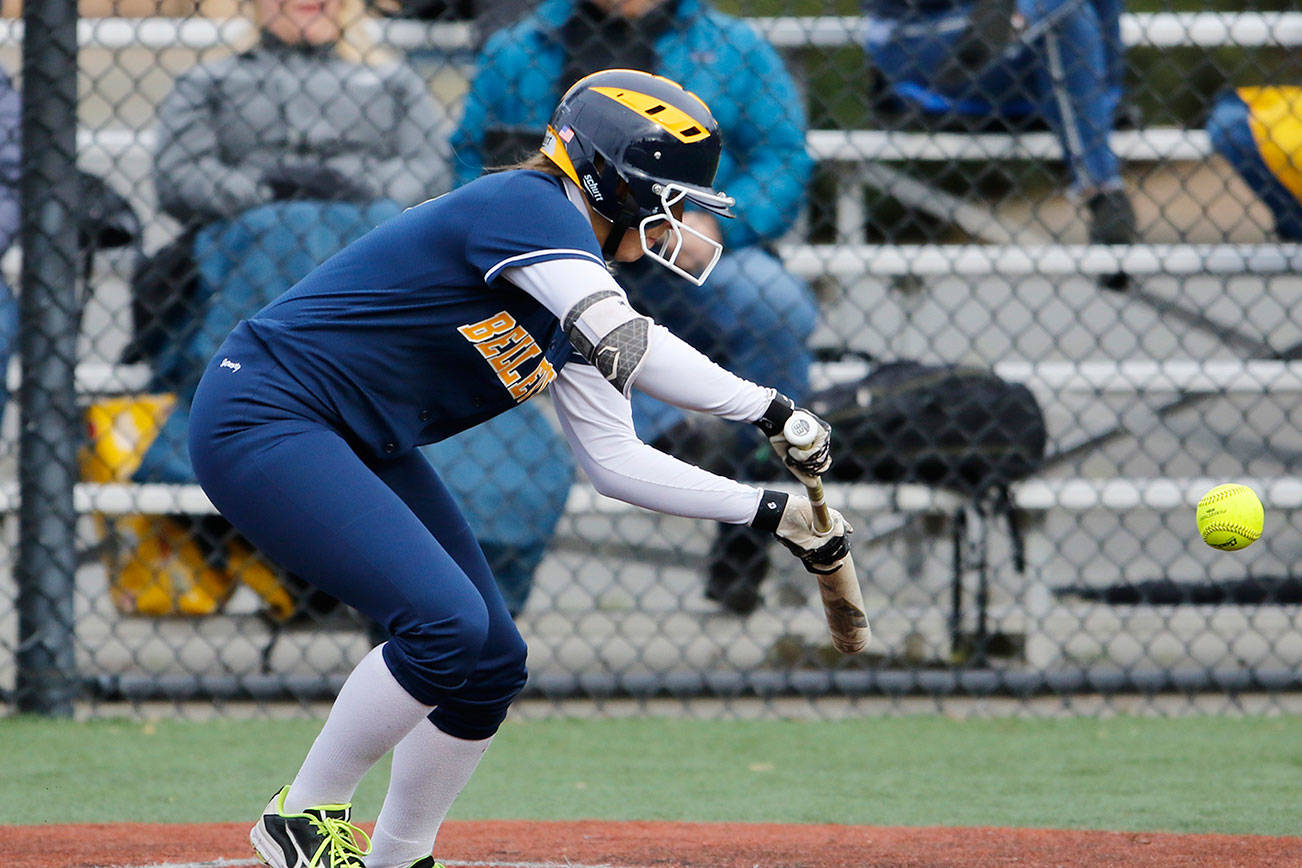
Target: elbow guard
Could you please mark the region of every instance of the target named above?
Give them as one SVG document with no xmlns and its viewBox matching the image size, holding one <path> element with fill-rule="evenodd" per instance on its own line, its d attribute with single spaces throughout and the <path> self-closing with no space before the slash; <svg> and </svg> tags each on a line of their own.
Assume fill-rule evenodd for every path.
<svg viewBox="0 0 1302 868">
<path fill-rule="evenodd" d="M 648 317 L 637 314 L 620 294 L 612 290 L 604 290 L 590 295 L 579 301 L 566 315 L 562 326 L 573 347 L 627 398 L 632 382 L 648 351 L 651 321 Z"/>
</svg>

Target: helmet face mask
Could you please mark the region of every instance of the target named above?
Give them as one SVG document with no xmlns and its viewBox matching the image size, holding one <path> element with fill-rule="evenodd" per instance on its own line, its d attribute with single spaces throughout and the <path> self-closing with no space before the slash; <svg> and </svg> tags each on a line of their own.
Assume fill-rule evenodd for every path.
<svg viewBox="0 0 1302 868">
<path fill-rule="evenodd" d="M 638 231 L 643 253 L 670 270 L 698 286 L 704 283 L 722 255 L 723 247 L 721 243 L 681 220 L 675 213 L 675 207 L 689 199 L 688 191 L 674 184 L 660 186 L 661 205 L 658 212 L 644 217 L 638 222 Z M 713 249 L 709 259 L 699 271 L 691 272 L 678 263 L 687 235 Z M 669 226 L 658 244 L 653 245 L 649 239 L 649 230 L 659 223 L 665 223 Z M 723 207 L 728 207 L 732 201 L 729 197 L 719 195 L 724 200 Z"/>
<path fill-rule="evenodd" d="M 722 148 L 717 123 L 701 99 L 670 80 L 641 71 L 614 69 L 588 75 L 569 89 L 554 112 L 540 150 L 581 188 L 591 208 L 613 225 L 602 252 L 610 260 L 627 230 L 638 230 L 644 253 L 696 284 L 702 283 L 722 253 L 721 245 L 674 217 L 671 207 L 687 201 L 720 216 L 731 217 L 732 199 L 711 188 Z M 677 263 L 687 234 L 717 248 L 707 268 L 699 275 L 690 274 Z M 646 228 L 662 221 L 670 224 L 665 243 L 655 251 L 647 241 Z"/>
</svg>

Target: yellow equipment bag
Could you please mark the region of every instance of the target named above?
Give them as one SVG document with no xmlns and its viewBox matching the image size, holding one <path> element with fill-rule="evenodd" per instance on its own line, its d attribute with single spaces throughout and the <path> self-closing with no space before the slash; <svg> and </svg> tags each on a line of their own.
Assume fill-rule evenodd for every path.
<svg viewBox="0 0 1302 868">
<path fill-rule="evenodd" d="M 98 515 L 111 598 L 119 613 L 154 616 L 202 616 L 219 612 L 241 580 L 262 598 L 274 619 L 284 621 L 294 614 L 296 603 L 284 584 L 280 573 L 232 530 L 221 544 L 203 544 L 195 533 L 197 520 L 189 516 L 135 514 L 115 517 Z M 89 439 L 80 452 L 82 479 L 94 483 L 129 482 L 176 403 L 171 394 L 143 394 L 106 398 L 92 404 L 85 410 Z"/>
<path fill-rule="evenodd" d="M 87 408 L 85 416 L 90 441 L 81 450 L 81 468 L 83 481 L 99 483 L 128 482 L 157 436 L 162 425 L 175 406 L 175 396 L 168 394 L 146 394 L 107 398 L 93 403 Z"/>
<path fill-rule="evenodd" d="M 1249 123 L 1263 161 L 1280 182 L 1301 201 L 1302 199 L 1302 87 L 1296 86 L 1239 87 L 1238 94 L 1249 109 Z"/>
</svg>

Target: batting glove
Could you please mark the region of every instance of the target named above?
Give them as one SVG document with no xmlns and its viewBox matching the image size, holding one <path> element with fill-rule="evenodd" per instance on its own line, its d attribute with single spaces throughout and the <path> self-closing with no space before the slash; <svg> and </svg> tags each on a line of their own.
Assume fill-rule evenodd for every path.
<svg viewBox="0 0 1302 868">
<path fill-rule="evenodd" d="M 838 563 L 849 552 L 848 537 L 854 530 L 837 510 L 828 508 L 831 525 L 828 531 L 821 533 L 816 529 L 813 507 L 809 497 L 802 495 L 788 495 L 766 489 L 752 526 L 769 530 L 804 563 L 807 570 L 816 573 L 825 572 L 827 567 Z"/>
<path fill-rule="evenodd" d="M 818 482 L 818 478 L 829 469 L 832 463 L 830 439 L 831 425 L 804 408 L 797 408 L 793 401 L 780 393 L 775 392 L 774 397 L 764 415 L 754 422 L 769 440 L 775 451 L 794 476 L 804 485 L 813 486 Z M 821 430 L 815 441 L 803 449 L 794 447 L 787 441 L 783 433 L 785 422 L 798 409 L 814 418 Z"/>
</svg>

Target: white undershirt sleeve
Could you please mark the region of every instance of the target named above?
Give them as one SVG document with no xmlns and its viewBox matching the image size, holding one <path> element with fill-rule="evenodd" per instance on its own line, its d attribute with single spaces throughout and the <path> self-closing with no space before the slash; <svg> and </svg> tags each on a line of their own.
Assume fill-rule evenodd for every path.
<svg viewBox="0 0 1302 868">
<path fill-rule="evenodd" d="M 647 356 L 634 381 L 634 386 L 654 398 L 681 408 L 706 413 L 729 420 L 747 422 L 757 420 L 767 409 L 775 394 L 773 389 L 759 386 L 724 369 L 661 325 L 651 327 Z"/>
<path fill-rule="evenodd" d="M 626 294 L 606 268 L 590 259 L 574 257 L 553 259 L 522 266 L 511 266 L 501 270 L 501 277 L 535 298 L 562 322 L 573 306 L 597 292 L 613 291 L 626 300 Z"/>
<path fill-rule="evenodd" d="M 660 325 L 652 325 L 645 357 L 631 380 L 633 386 L 657 399 L 681 408 L 706 413 L 734 421 L 753 421 L 763 415 L 774 395 L 773 390 L 740 378 L 715 363 Z M 607 270 L 590 260 L 563 258 L 503 269 L 505 279 L 534 297 L 563 323 L 573 306 L 596 293 L 610 290 L 626 301 L 626 294 Z"/>
<path fill-rule="evenodd" d="M 670 514 L 742 525 L 754 519 L 762 490 L 719 476 L 672 457 L 641 442 L 634 432 L 630 403 L 590 365 L 574 362 L 564 366 L 550 387 L 561 428 L 582 468 L 599 493 L 645 508 Z"/>
</svg>

